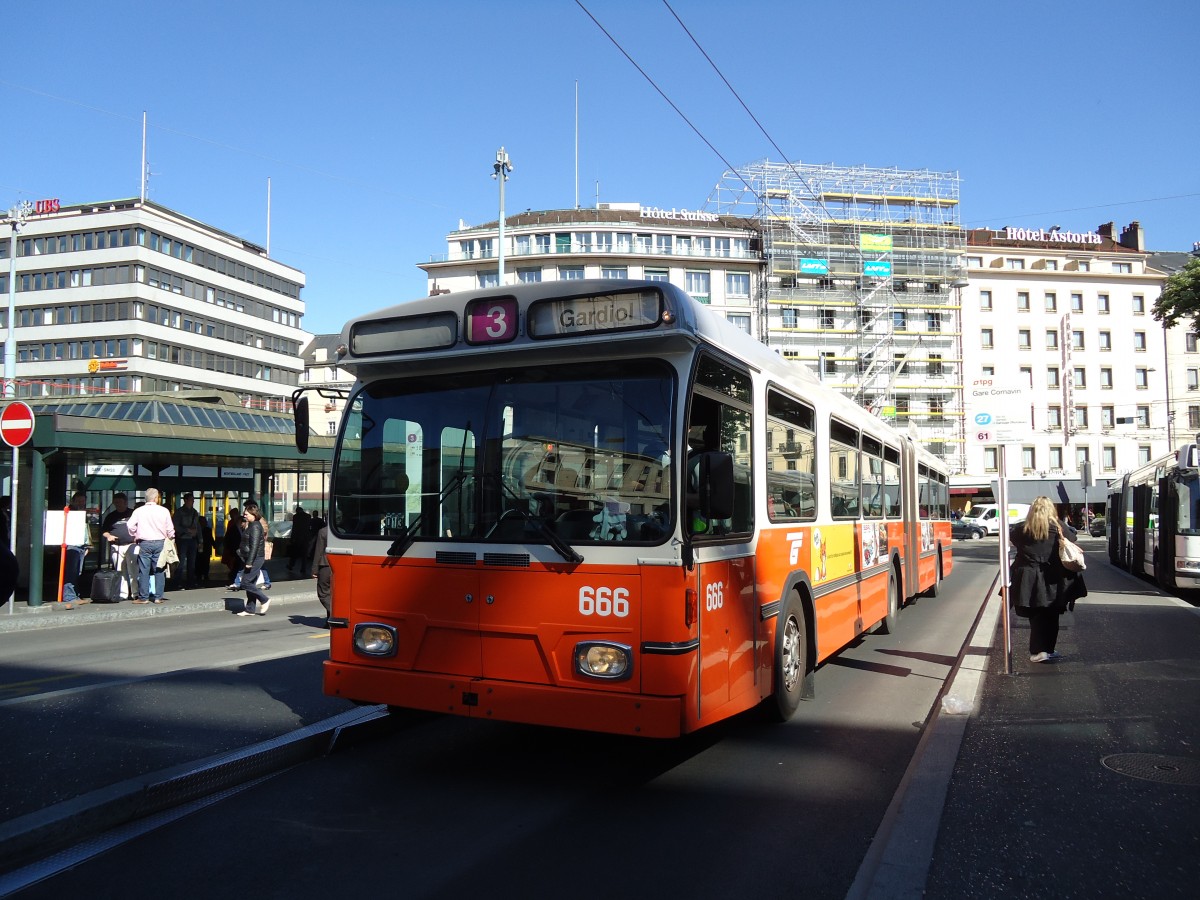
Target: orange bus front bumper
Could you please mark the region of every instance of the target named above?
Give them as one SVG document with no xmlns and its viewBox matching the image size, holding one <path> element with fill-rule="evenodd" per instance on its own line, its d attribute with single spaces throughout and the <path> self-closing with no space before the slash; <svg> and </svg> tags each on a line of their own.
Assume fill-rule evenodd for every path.
<svg viewBox="0 0 1200 900">
<path fill-rule="evenodd" d="M 682 697 L 662 697 L 431 674 L 331 661 L 324 662 L 324 693 L 364 703 L 373 703 L 485 719 L 668 739 L 682 734 L 683 706 Z"/>
</svg>

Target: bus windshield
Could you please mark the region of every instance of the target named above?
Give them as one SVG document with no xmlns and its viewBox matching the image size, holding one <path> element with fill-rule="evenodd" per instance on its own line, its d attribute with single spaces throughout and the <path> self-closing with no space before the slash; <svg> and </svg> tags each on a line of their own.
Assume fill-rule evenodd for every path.
<svg viewBox="0 0 1200 900">
<path fill-rule="evenodd" d="M 1181 535 L 1200 536 L 1200 475 L 1191 469 L 1186 476 L 1181 473 L 1177 486 L 1177 493 L 1179 505 L 1178 512 L 1177 533 Z"/>
<path fill-rule="evenodd" d="M 383 379 L 366 384 L 353 398 L 340 433 L 332 480 L 333 529 L 342 536 L 390 539 L 401 555 L 413 540 L 523 542 L 565 545 L 612 542 L 659 543 L 674 530 L 670 449 L 676 379 L 673 370 L 659 361 L 621 361 Z"/>
</svg>

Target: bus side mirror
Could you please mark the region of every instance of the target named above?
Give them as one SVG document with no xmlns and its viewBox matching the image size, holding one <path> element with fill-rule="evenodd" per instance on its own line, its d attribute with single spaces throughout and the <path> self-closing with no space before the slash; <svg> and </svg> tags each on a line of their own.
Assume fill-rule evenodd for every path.
<svg viewBox="0 0 1200 900">
<path fill-rule="evenodd" d="M 701 513 L 710 521 L 731 518 L 734 512 L 734 474 L 733 459 L 730 454 L 717 451 L 711 451 L 700 454 L 698 476 Z"/>
<path fill-rule="evenodd" d="M 309 407 L 309 400 L 307 396 L 301 396 L 294 405 L 295 443 L 297 449 L 302 455 L 308 452 L 310 428 Z"/>
</svg>

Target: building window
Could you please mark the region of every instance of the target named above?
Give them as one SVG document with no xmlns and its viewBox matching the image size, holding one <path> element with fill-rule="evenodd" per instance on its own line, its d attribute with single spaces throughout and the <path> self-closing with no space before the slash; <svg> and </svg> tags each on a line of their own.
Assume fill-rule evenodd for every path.
<svg viewBox="0 0 1200 900">
<path fill-rule="evenodd" d="M 688 270 L 685 274 L 687 292 L 698 301 L 706 304 L 710 302 L 710 288 L 711 280 L 709 271 Z"/>
<path fill-rule="evenodd" d="M 1134 348 L 1136 352 L 1145 352 L 1147 348 L 1145 332 L 1134 332 Z"/>
<path fill-rule="evenodd" d="M 1148 445 L 1138 445 L 1138 462 L 1140 466 L 1148 463 L 1151 461 L 1151 447 Z"/>
<path fill-rule="evenodd" d="M 580 280 L 584 279 L 584 266 L 561 266 L 558 268 L 559 280 L 565 281 L 570 280 Z"/>
<path fill-rule="evenodd" d="M 1190 405 L 1187 409 L 1188 427 L 1193 430 L 1200 429 L 1200 406 Z"/>
<path fill-rule="evenodd" d="M 1052 388 L 1058 388 L 1060 385 L 1060 372 L 1058 367 L 1054 366 L 1047 366 L 1047 387 Z"/>
<path fill-rule="evenodd" d="M 784 328 L 793 329 L 797 327 L 797 311 L 795 308 L 785 307 L 781 311 L 781 326 Z"/>
<path fill-rule="evenodd" d="M 992 349 L 994 346 L 993 329 L 989 328 L 981 329 L 980 338 L 980 344 L 982 349 Z"/>
<path fill-rule="evenodd" d="M 1187 386 L 1187 390 L 1192 391 L 1200 390 L 1200 370 L 1196 369 L 1186 369 Z"/>
<path fill-rule="evenodd" d="M 1028 473 L 1036 471 L 1036 459 L 1035 448 L 1031 446 L 1022 446 L 1022 466 L 1023 472 Z"/>
<path fill-rule="evenodd" d="M 1143 295 L 1135 294 L 1132 298 L 1132 303 L 1133 313 L 1136 315 L 1144 315 L 1145 311 L 1145 300 Z"/>
<path fill-rule="evenodd" d="M 728 321 L 740 330 L 747 334 L 751 334 L 751 322 L 749 314 L 739 313 L 732 313 L 727 316 Z"/>
<path fill-rule="evenodd" d="M 1049 292 L 1044 295 L 1045 310 L 1051 312 L 1056 312 L 1057 306 L 1056 293 Z"/>
<path fill-rule="evenodd" d="M 1103 352 L 1111 351 L 1111 333 L 1108 331 L 1099 331 L 1099 350 Z"/>
<path fill-rule="evenodd" d="M 659 234 L 655 236 L 655 242 L 656 252 L 660 254 L 671 254 L 673 247 L 673 236 L 669 234 Z"/>
<path fill-rule="evenodd" d="M 822 374 L 828 375 L 832 375 L 836 374 L 837 370 L 836 362 L 833 353 L 829 352 L 820 352 L 820 370 Z"/>
<path fill-rule="evenodd" d="M 1025 269 L 1025 263 L 1024 259 L 1018 258 L 1006 258 L 1006 268 L 1010 270 L 1021 270 Z"/>
<path fill-rule="evenodd" d="M 992 301 L 992 292 L 989 290 L 981 290 L 979 295 L 980 299 L 980 309 L 989 311 L 993 308 Z"/>
<path fill-rule="evenodd" d="M 1021 311 L 1030 311 L 1030 296 L 1029 292 L 1023 291 L 1017 292 L 1017 308 Z"/>
<path fill-rule="evenodd" d="M 1098 294 L 1097 299 L 1097 310 L 1099 314 L 1106 315 L 1110 314 L 1110 302 L 1108 294 Z M 1081 304 L 1080 309 L 1082 309 L 1082 297 L 1080 301 Z"/>
<path fill-rule="evenodd" d="M 1116 467 L 1116 447 L 1111 445 L 1106 445 L 1102 447 L 1102 468 L 1106 471 L 1115 471 Z"/>
<path fill-rule="evenodd" d="M 1111 405 L 1105 405 L 1101 407 L 1101 428 L 1107 430 L 1112 429 L 1115 425 L 1115 408 Z"/>
<path fill-rule="evenodd" d="M 832 309 L 819 309 L 819 319 L 820 323 L 819 327 L 822 329 L 831 329 L 835 328 L 835 311 Z"/>
<path fill-rule="evenodd" d="M 1135 369 L 1135 388 L 1138 390 L 1147 390 L 1149 386 L 1148 381 L 1148 369 L 1139 367 Z"/>
<path fill-rule="evenodd" d="M 750 295 L 750 274 L 747 272 L 726 272 L 726 294 L 728 298 L 748 299 Z"/>
<path fill-rule="evenodd" d="M 1113 386 L 1112 369 L 1107 367 L 1102 367 L 1100 370 L 1100 386 L 1102 390 L 1112 390 Z"/>
<path fill-rule="evenodd" d="M 1136 427 L 1144 429 L 1150 427 L 1150 407 L 1147 405 L 1140 405 L 1136 407 L 1135 421 Z"/>
<path fill-rule="evenodd" d="M 1076 458 L 1077 470 L 1081 471 L 1090 460 L 1090 450 L 1086 447 L 1076 447 Z"/>
<path fill-rule="evenodd" d="M 1072 348 L 1079 350 L 1085 349 L 1084 334 L 1083 330 L 1072 330 Z"/>
<path fill-rule="evenodd" d="M 1019 370 L 1021 376 L 1021 380 L 1027 382 L 1032 388 L 1033 384 L 1033 369 L 1029 366 L 1022 366 Z"/>
<path fill-rule="evenodd" d="M 1061 471 L 1063 467 L 1063 448 L 1060 446 L 1053 446 L 1049 448 L 1049 461 L 1050 469 Z"/>
<path fill-rule="evenodd" d="M 1047 428 L 1062 428 L 1062 410 L 1060 406 L 1048 406 L 1047 413 Z"/>
<path fill-rule="evenodd" d="M 966 268 L 982 268 L 983 265 L 982 256 L 966 256 L 964 262 Z"/>
<path fill-rule="evenodd" d="M 942 313 L 931 311 L 927 313 L 927 330 L 931 333 L 940 333 L 942 329 Z"/>
<path fill-rule="evenodd" d="M 1086 260 L 1077 260 L 1077 271 L 1085 273 L 1090 272 L 1090 261 Z"/>
<path fill-rule="evenodd" d="M 1076 388 L 1086 388 L 1086 370 L 1082 367 L 1075 367 L 1073 370 L 1073 383 Z"/>
<path fill-rule="evenodd" d="M 1057 350 L 1059 346 L 1058 333 L 1057 329 L 1047 329 L 1045 333 L 1045 345 L 1046 349 Z"/>
<path fill-rule="evenodd" d="M 995 367 L 993 366 L 987 365 L 982 367 L 981 371 L 981 375 L 985 377 L 995 377 Z"/>
<path fill-rule="evenodd" d="M 536 283 L 541 282 L 542 270 L 538 267 L 530 267 L 526 268 L 517 268 L 517 281 L 522 284 L 529 283 Z"/>
<path fill-rule="evenodd" d="M 1112 265 L 1112 272 L 1120 274 L 1132 274 L 1132 263 L 1114 262 Z"/>
<path fill-rule="evenodd" d="M 1197 333 L 1187 333 L 1185 336 L 1185 350 L 1189 353 L 1196 353 L 1198 349 L 1198 337 Z"/>
<path fill-rule="evenodd" d="M 485 271 L 477 272 L 478 288 L 490 288 L 499 286 L 499 277 L 498 270 Z"/>
<path fill-rule="evenodd" d="M 944 375 L 944 368 L 941 354 L 930 353 L 928 361 L 928 374 L 933 377 L 938 377 Z"/>
<path fill-rule="evenodd" d="M 893 310 L 893 327 L 895 331 L 907 331 L 907 310 Z"/>
<path fill-rule="evenodd" d="M 1077 406 L 1074 410 L 1074 424 L 1078 430 L 1086 430 L 1088 426 L 1088 411 L 1086 406 Z"/>
<path fill-rule="evenodd" d="M 627 279 L 629 274 L 626 266 L 601 266 L 601 278 L 606 279 Z"/>
<path fill-rule="evenodd" d="M 1020 329 L 1018 332 L 1018 343 L 1019 349 L 1027 350 L 1031 348 L 1031 333 L 1029 329 Z"/>
<path fill-rule="evenodd" d="M 991 447 L 984 447 L 984 469 L 988 472 L 996 472 L 998 469 L 998 452 L 997 448 Z"/>
<path fill-rule="evenodd" d="M 669 271 L 664 269 L 658 269 L 646 268 L 643 276 L 645 280 L 666 282 L 669 281 Z"/>
</svg>

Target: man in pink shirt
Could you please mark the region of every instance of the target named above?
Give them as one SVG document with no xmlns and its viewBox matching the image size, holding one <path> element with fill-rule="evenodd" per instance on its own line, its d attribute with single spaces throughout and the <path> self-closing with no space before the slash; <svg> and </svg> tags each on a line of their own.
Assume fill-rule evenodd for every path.
<svg viewBox="0 0 1200 900">
<path fill-rule="evenodd" d="M 171 514 L 160 505 L 160 491 L 152 487 L 147 489 L 145 504 L 134 510 L 128 521 L 129 534 L 138 547 L 138 576 L 137 595 L 133 604 L 162 603 L 165 589 L 165 573 L 155 567 L 166 539 L 175 537 L 175 529 Z"/>
</svg>

